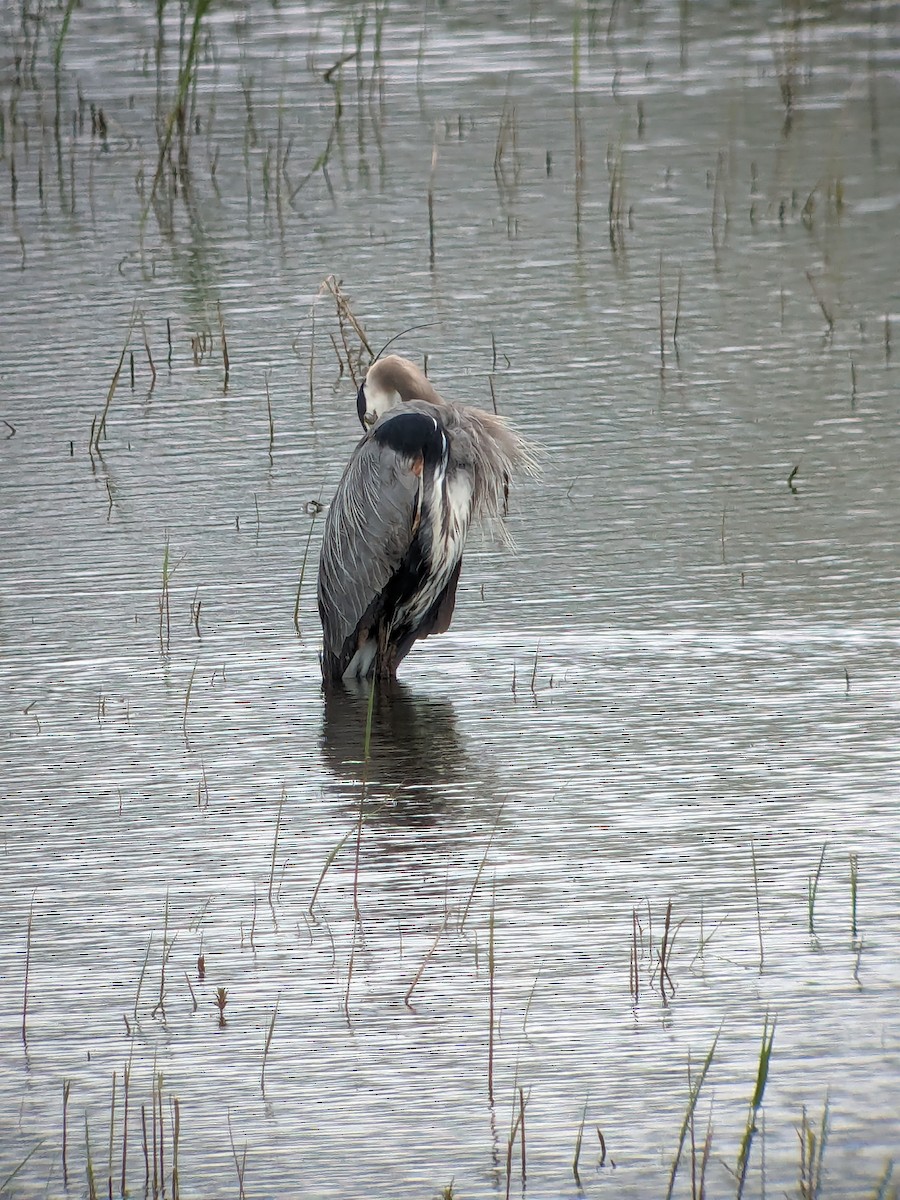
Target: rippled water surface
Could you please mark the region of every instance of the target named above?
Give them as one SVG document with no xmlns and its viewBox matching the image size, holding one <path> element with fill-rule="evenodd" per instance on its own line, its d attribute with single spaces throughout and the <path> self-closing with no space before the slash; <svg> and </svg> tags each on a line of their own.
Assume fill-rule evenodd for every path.
<svg viewBox="0 0 900 1200">
<path fill-rule="evenodd" d="M 0 1194 L 26 1196 L 120 1195 L 311 1197 L 665 1196 L 709 1195 L 896 1196 L 890 1164 L 900 1148 L 898 789 L 900 443 L 895 342 L 900 335 L 900 12 L 896 4 L 477 6 L 214 5 L 200 17 L 191 58 L 193 10 L 123 4 L 2 6 L 0 170 L 0 640 L 3 827 L 0 851 Z M 396 694 L 378 699 L 365 760 L 366 695 L 321 696 L 314 586 L 321 516 L 358 435 L 352 376 L 369 358 L 323 281 L 333 277 L 374 348 L 414 325 L 396 348 L 421 361 L 447 396 L 503 411 L 544 450 L 544 477 L 516 488 L 509 523 L 517 553 L 477 535 L 469 546 L 452 630 L 409 656 Z M 759 1047 L 773 1035 L 758 1111 Z"/>
</svg>

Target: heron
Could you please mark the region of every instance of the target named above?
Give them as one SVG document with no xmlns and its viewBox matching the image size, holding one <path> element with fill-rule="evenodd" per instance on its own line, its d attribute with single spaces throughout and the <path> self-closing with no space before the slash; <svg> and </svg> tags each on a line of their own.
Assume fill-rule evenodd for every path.
<svg viewBox="0 0 900 1200">
<path fill-rule="evenodd" d="M 466 538 L 473 520 L 504 517 L 511 476 L 537 474 L 538 452 L 500 416 L 471 406 L 445 401 L 419 366 L 394 354 L 376 360 L 369 368 L 357 394 L 357 412 L 365 433 L 350 458 L 326 517 L 318 574 L 318 604 L 324 637 L 321 665 L 324 682 L 395 679 L 397 668 L 418 640 L 445 632 L 451 624 Z"/>
</svg>

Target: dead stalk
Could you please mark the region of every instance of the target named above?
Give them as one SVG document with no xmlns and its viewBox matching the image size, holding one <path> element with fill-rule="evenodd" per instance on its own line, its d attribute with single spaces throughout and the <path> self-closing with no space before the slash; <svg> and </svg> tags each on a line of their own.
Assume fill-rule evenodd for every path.
<svg viewBox="0 0 900 1200">
<path fill-rule="evenodd" d="M 220 330 L 221 344 L 224 371 L 223 392 L 227 392 L 228 388 L 230 372 L 230 363 L 224 319 L 220 302 L 217 301 L 217 312 Z"/>
<path fill-rule="evenodd" d="M 418 984 L 428 964 L 435 952 L 442 936 L 446 928 L 447 923 L 445 918 L 431 946 L 424 957 L 414 978 L 407 992 L 404 997 L 404 1005 L 414 1011 L 410 999 L 411 995 Z"/>
<path fill-rule="evenodd" d="M 664 298 L 663 269 L 663 256 L 661 251 L 659 255 L 658 274 L 658 279 L 659 289 L 658 298 L 659 320 L 659 341 L 660 363 L 661 371 L 665 371 L 666 362 L 665 359 L 665 321 Z"/>
<path fill-rule="evenodd" d="M 488 1051 L 488 1096 L 489 1102 L 492 1106 L 494 1099 L 493 1088 L 494 1030 L 495 980 L 495 944 L 494 940 L 495 926 L 495 895 L 496 881 L 494 881 L 489 919 L 488 969 L 489 981 L 489 1028 Z"/>
<path fill-rule="evenodd" d="M 34 902 L 35 894 L 33 891 L 28 917 L 26 937 L 26 954 L 24 976 L 21 1034 L 23 1043 L 27 1048 L 27 1016 L 28 994 L 32 933 Z"/>
<path fill-rule="evenodd" d="M 134 301 L 132 308 L 128 326 L 120 354 L 99 420 L 95 416 L 89 448 L 99 450 L 99 443 L 106 430 L 106 422 L 111 403 L 116 390 L 138 313 L 137 302 Z"/>
</svg>

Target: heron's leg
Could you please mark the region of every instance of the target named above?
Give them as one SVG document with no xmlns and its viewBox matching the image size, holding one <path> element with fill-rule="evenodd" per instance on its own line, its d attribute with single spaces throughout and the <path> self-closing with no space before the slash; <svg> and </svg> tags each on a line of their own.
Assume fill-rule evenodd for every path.
<svg viewBox="0 0 900 1200">
<path fill-rule="evenodd" d="M 392 663 L 393 659 L 389 626 L 386 621 L 380 620 L 377 627 L 377 648 L 373 668 L 374 678 L 378 680 L 391 679 L 395 677 L 395 668 Z"/>
</svg>

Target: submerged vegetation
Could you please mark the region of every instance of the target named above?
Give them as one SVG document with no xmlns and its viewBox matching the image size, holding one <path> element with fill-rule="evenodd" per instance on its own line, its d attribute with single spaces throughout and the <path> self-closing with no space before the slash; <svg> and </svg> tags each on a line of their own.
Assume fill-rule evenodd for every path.
<svg viewBox="0 0 900 1200">
<path fill-rule="evenodd" d="M 191 1124 L 191 1104 L 174 1095 L 154 1054 L 149 1065 L 149 1087 L 142 1099 L 136 1088 L 136 1058 L 146 1061 L 140 1048 L 155 1021 L 161 1018 L 163 1031 L 185 1006 L 186 995 L 168 996 L 173 1015 L 167 1018 L 167 963 L 179 937 L 196 938 L 200 921 L 170 934 L 167 901 L 158 970 L 158 995 L 154 1007 L 140 998 L 151 946 L 137 985 L 131 1020 L 124 1019 L 129 1042 L 125 1062 L 109 1076 L 106 1103 L 93 1090 L 88 1102 L 64 1079 L 59 1126 L 36 1139 L 17 1164 L 4 1161 L 4 1194 L 35 1156 L 68 1189 L 78 1175 L 86 1179 L 86 1195 L 128 1195 L 140 1190 L 153 1198 L 180 1195 L 180 1155 L 197 1163 L 197 1128 Z M 442 977 L 451 958 L 463 952 L 470 986 L 481 994 L 480 1008 L 488 1020 L 484 1094 L 493 1115 L 511 1103 L 510 1122 L 497 1181 L 507 1196 L 526 1185 L 529 1170 L 526 1119 L 529 1103 L 540 1109 L 543 1090 L 539 1081 L 521 1084 L 521 1057 L 528 1044 L 528 1020 L 535 998 L 546 1013 L 546 987 L 536 978 L 522 1015 L 521 1032 L 494 1037 L 497 982 L 504 977 L 505 955 L 496 945 L 496 877 L 488 894 L 480 882 L 487 857 L 503 858 L 495 822 L 472 887 L 455 908 L 448 895 L 442 923 L 402 1000 L 415 1013 L 409 1001 L 445 935 L 455 946 L 432 965 L 431 1001 L 443 988 Z M 727 1138 L 717 1126 L 733 1126 L 724 1101 L 710 1099 L 706 1120 L 696 1129 L 701 1100 L 728 1078 L 716 1061 L 727 1043 L 733 1058 L 739 1021 L 723 1021 L 697 1070 L 689 1051 L 686 1073 L 689 1100 L 679 1125 L 677 1111 L 670 1110 L 670 1165 L 666 1195 L 757 1195 L 767 1184 L 767 1144 L 774 1134 L 763 1113 L 768 1082 L 778 1083 L 778 1067 L 772 1068 L 776 1021 L 765 1014 L 754 1082 L 750 1057 L 744 1061 L 745 1085 L 752 1084 L 746 1127 L 739 1139 L 734 1169 L 727 1169 Z M 361 803 L 356 821 L 323 865 L 316 894 L 341 851 L 356 836 L 356 850 L 337 887 L 355 909 L 353 942 L 343 981 L 334 953 L 336 913 L 333 903 L 313 917 L 314 895 L 306 925 L 310 940 L 331 943 L 335 988 L 343 991 L 342 1010 L 357 1036 L 365 1036 L 368 1015 L 351 1013 L 349 1001 L 357 939 L 364 937 L 360 887 L 360 839 L 365 820 Z M 602 1128 L 595 1118 L 605 1107 L 600 1098 L 584 1098 L 569 1170 L 582 1191 L 597 1172 L 629 1170 L 629 1130 L 614 1110 L 605 1112 Z M 797 1114 L 796 1194 L 803 1200 L 820 1195 L 827 1172 L 827 1140 L 834 1116 L 827 1096 L 817 1121 L 811 1120 L 805 1105 Z M 204 1040 L 227 1028 L 228 989 L 208 981 L 202 953 L 193 982 L 183 974 L 193 1009 L 204 1022 Z M 271 1063 L 280 1077 L 274 1091 L 281 1093 L 290 1056 L 289 1042 L 274 1051 L 276 1022 L 283 994 L 279 991 L 263 1028 L 262 1053 L 247 1042 L 239 1069 L 245 1073 L 256 1059 L 260 1094 L 266 1098 L 266 1070 Z M 251 1142 L 236 1140 L 230 1111 L 225 1120 L 240 1194 L 255 1158 Z M 269 893 L 270 925 L 258 934 L 268 940 L 292 905 L 278 891 Z M 645 958 L 655 955 L 657 969 L 665 972 L 665 934 L 654 953 L 648 907 Z M 662 1014 L 670 1002 L 664 993 L 640 1004 L 630 992 L 635 1020 L 648 1004 Z M 466 920 L 478 887 L 482 892 L 479 928 L 467 935 Z M 891 1196 L 892 1163 L 888 1163 L 880 1180 L 871 1180 L 878 1196 Z M 278 834 L 285 796 L 278 803 L 270 882 L 274 879 Z M 630 1002 L 622 973 L 611 989 L 625 1007 Z M 71 1109 L 78 1111 L 84 1139 L 73 1138 Z M 564 1159 L 558 1156 L 556 1188 L 564 1189 Z M 690 972 L 689 945 L 675 971 Z M 494 1084 L 497 1051 L 503 1064 L 502 1084 Z M 257 914 L 254 906 L 249 946 L 253 951 Z M 704 937 L 699 927 L 685 931 L 684 938 Z M 487 938 L 487 954 L 479 953 L 480 935 Z M 695 955 L 704 953 L 710 938 L 699 943 Z M 595 1139 L 592 1149 L 583 1144 L 586 1134 Z M 211 1009 L 218 1013 L 215 1025 L 207 1020 Z M 501 1149 L 494 1129 L 494 1154 Z M 360 735 L 371 738 L 371 726 Z"/>
</svg>

